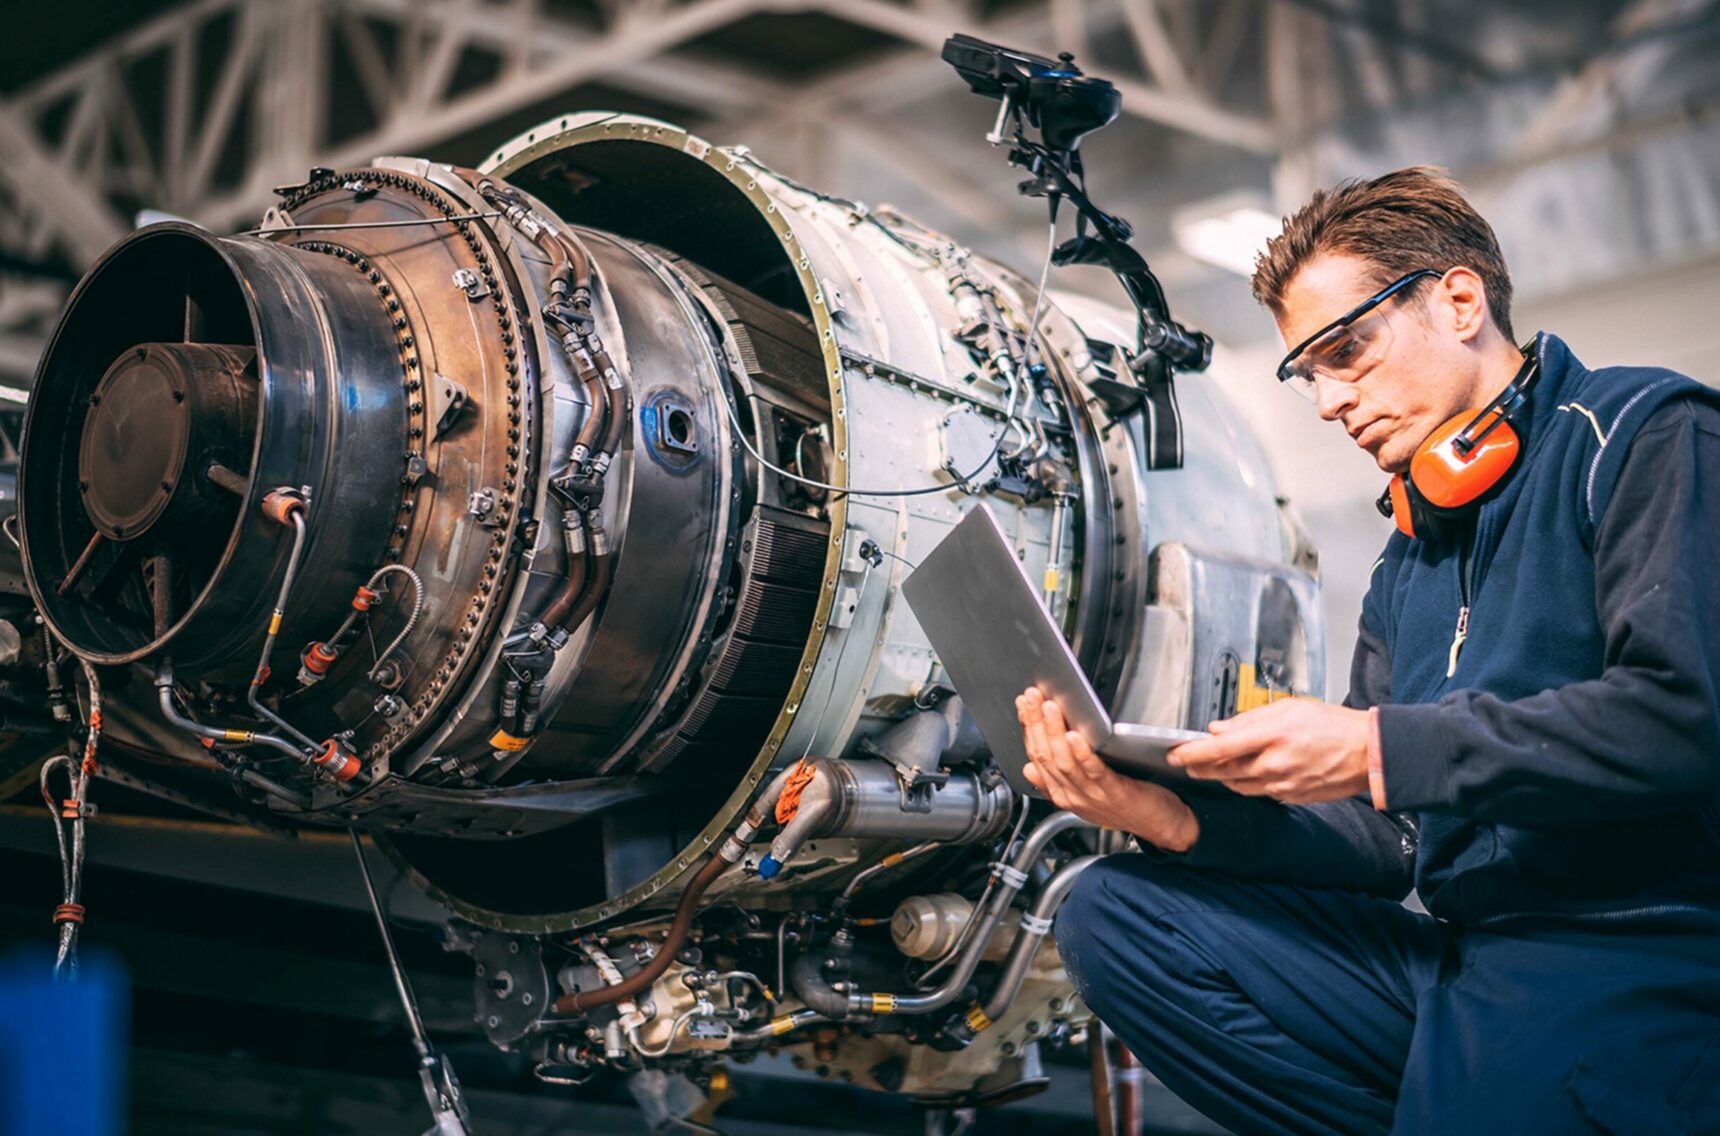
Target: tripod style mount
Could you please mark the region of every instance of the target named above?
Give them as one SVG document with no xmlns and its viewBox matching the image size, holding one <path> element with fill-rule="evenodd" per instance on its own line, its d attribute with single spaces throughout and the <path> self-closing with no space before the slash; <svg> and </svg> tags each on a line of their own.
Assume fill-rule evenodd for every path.
<svg viewBox="0 0 1720 1136">
<path fill-rule="evenodd" d="M 1134 383 L 1099 379 L 1090 384 L 1116 420 L 1138 411 L 1144 413 L 1148 469 L 1179 468 L 1183 459 L 1182 431 L 1174 384 L 1176 371 L 1204 371 L 1211 361 L 1212 338 L 1173 320 L 1160 282 L 1130 241 L 1134 231 L 1127 221 L 1097 207 L 1088 196 L 1080 147 L 1083 138 L 1117 119 L 1122 98 L 1112 83 L 1083 74 L 1068 52 L 1055 60 L 958 34 L 946 40 L 942 53 L 974 93 L 1001 101 L 997 118 L 987 140 L 996 146 L 1009 146 L 1009 164 L 1026 169 L 1031 176 L 1018 187 L 1023 196 L 1046 198 L 1053 225 L 1063 199 L 1077 210 L 1076 234 L 1053 250 L 1053 265 L 1089 264 L 1109 267 L 1136 311 L 1136 343 L 1127 361 Z"/>
</svg>

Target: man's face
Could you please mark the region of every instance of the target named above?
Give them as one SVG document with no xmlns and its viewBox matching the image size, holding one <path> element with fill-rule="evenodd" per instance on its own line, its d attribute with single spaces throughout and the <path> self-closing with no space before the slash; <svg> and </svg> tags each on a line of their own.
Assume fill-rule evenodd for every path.
<svg viewBox="0 0 1720 1136">
<path fill-rule="evenodd" d="M 1357 360 L 1350 382 L 1322 376 L 1316 380 L 1316 405 L 1321 418 L 1339 423 L 1385 472 L 1404 472 L 1417 446 L 1439 425 L 1464 409 L 1473 384 L 1472 363 L 1455 333 L 1439 334 L 1441 307 L 1437 299 L 1425 305 L 1420 298 L 1442 282 L 1431 279 L 1387 300 L 1356 322 L 1346 334 L 1311 347 L 1332 353 L 1334 361 Z M 1289 349 L 1373 295 L 1382 286 L 1377 268 L 1349 254 L 1331 253 L 1313 258 L 1293 277 L 1285 291 L 1277 328 Z"/>
</svg>

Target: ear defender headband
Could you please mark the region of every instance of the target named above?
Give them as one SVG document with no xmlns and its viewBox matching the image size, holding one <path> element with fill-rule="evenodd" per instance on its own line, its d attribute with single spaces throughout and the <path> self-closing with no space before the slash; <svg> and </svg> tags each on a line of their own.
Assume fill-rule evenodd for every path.
<svg viewBox="0 0 1720 1136">
<path fill-rule="evenodd" d="M 1455 415 L 1431 433 L 1413 455 L 1408 473 L 1395 476 L 1376 504 L 1382 514 L 1393 519 L 1402 533 L 1419 540 L 1440 540 L 1451 535 L 1509 475 L 1521 458 L 1522 440 L 1513 422 L 1538 376 L 1539 336 L 1521 348 L 1525 360 L 1511 382 L 1490 403 Z"/>
</svg>

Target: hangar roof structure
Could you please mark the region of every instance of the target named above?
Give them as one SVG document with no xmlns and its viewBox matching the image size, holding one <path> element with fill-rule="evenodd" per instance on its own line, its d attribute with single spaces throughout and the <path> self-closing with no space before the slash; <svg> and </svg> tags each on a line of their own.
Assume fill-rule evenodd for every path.
<svg viewBox="0 0 1720 1136">
<path fill-rule="evenodd" d="M 1720 70 L 1713 67 L 1720 21 L 1712 0 L 1597 0 L 1519 3 L 1344 0 L 231 0 L 178 3 L 75 0 L 10 12 L 0 88 L 0 370 L 5 382 L 25 384 L 69 282 L 149 209 L 228 231 L 260 216 L 274 186 L 301 177 L 312 162 L 342 164 L 400 152 L 476 164 L 492 143 L 570 109 L 612 109 L 666 118 L 718 143 L 742 143 L 791 176 L 865 201 L 894 203 L 982 250 L 1022 262 L 1042 256 L 1042 222 L 983 138 L 987 117 L 936 56 L 944 37 L 957 30 L 1043 53 L 1069 52 L 1123 91 L 1125 122 L 1093 141 L 1090 161 L 1101 196 L 1138 226 L 1139 242 L 1186 309 L 1224 342 L 1258 342 L 1271 333 L 1236 276 L 1181 251 L 1172 218 L 1246 197 L 1275 215 L 1321 184 L 1414 161 L 1443 163 L 1470 186 L 1504 234 L 1523 296 L 1593 284 L 1720 247 Z"/>
</svg>

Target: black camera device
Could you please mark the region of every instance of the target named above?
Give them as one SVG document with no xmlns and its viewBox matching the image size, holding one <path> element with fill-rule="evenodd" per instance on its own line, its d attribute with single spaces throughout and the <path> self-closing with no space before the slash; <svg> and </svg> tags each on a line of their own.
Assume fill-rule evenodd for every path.
<svg viewBox="0 0 1720 1136">
<path fill-rule="evenodd" d="M 1074 151 L 1084 136 L 1114 121 L 1121 110 L 1121 96 L 1108 81 L 1084 75 L 1067 52 L 1056 60 L 991 44 L 959 33 L 946 40 L 941 57 L 955 68 L 974 93 L 1012 103 L 1042 135 L 1044 145 L 1052 150 Z"/>
</svg>

